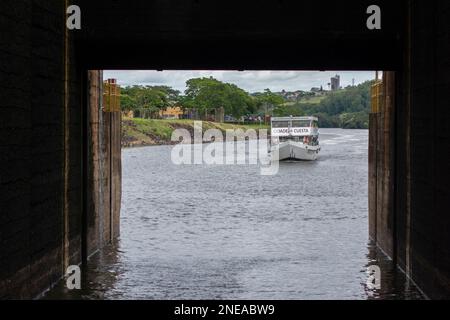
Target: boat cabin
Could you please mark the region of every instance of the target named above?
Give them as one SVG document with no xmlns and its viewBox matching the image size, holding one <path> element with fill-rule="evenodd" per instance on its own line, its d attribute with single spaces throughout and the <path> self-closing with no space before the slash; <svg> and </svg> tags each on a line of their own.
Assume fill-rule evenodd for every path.
<svg viewBox="0 0 450 320">
<path fill-rule="evenodd" d="M 273 117 L 271 120 L 271 139 L 274 144 L 281 143 L 289 140 L 297 142 L 303 142 L 304 144 L 313 146 L 319 144 L 319 134 L 318 117 Z"/>
</svg>

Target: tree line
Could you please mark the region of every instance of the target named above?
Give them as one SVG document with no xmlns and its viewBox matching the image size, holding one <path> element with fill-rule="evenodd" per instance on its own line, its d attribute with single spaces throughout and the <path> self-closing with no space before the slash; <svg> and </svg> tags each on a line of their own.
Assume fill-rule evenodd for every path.
<svg viewBox="0 0 450 320">
<path fill-rule="evenodd" d="M 186 81 L 186 89 L 183 93 L 168 86 L 130 86 L 122 88 L 121 95 L 121 106 L 123 111 L 134 111 L 136 117 L 157 117 L 160 111 L 168 108 L 177 106 L 186 111 L 194 109 L 201 114 L 213 113 L 217 108 L 223 108 L 226 115 L 235 119 L 250 115 L 295 116 L 305 116 L 310 115 L 319 116 L 320 127 L 368 128 L 368 122 L 370 106 L 370 87 L 373 82 L 369 81 L 354 87 L 350 87 L 334 92 L 328 92 L 319 103 L 310 103 L 300 100 L 292 104 L 288 104 L 281 94 L 274 93 L 267 89 L 263 92 L 251 94 L 233 84 L 222 82 L 212 77 L 207 78 L 196 78 Z"/>
<path fill-rule="evenodd" d="M 162 110 L 172 107 L 178 106 L 184 110 L 195 109 L 199 114 L 212 113 L 219 108 L 223 108 L 226 115 L 233 116 L 236 120 L 247 115 L 259 114 L 264 115 L 264 110 L 273 108 L 283 103 L 284 99 L 267 89 L 262 93 L 252 95 L 235 85 L 229 83 L 225 83 L 211 77 L 209 78 L 197 78 L 188 80 L 184 94 L 167 86 L 130 86 L 122 88 L 121 93 L 121 106 L 123 111 L 133 111 L 138 114 L 145 112 L 151 116 L 156 116 Z"/>
</svg>

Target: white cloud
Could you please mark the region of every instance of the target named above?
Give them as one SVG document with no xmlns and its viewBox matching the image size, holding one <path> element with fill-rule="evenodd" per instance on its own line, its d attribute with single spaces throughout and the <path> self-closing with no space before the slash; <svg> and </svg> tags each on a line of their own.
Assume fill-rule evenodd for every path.
<svg viewBox="0 0 450 320">
<path fill-rule="evenodd" d="M 374 71 L 327 71 L 323 72 L 317 71 L 244 71 L 242 72 L 236 71 L 133 71 L 104 71 L 104 78 L 116 78 L 121 86 L 134 85 L 168 85 L 184 93 L 186 81 L 192 78 L 203 77 L 213 77 L 221 81 L 235 84 L 240 87 L 249 92 L 258 92 L 268 88 L 275 92 L 283 90 L 289 91 L 302 90 L 309 90 L 313 87 L 318 87 L 322 86 L 326 90 L 331 77 L 337 74 L 341 75 L 341 85 L 344 87 L 352 84 L 352 79 L 355 79 L 355 84 L 374 79 L 375 75 Z"/>
</svg>

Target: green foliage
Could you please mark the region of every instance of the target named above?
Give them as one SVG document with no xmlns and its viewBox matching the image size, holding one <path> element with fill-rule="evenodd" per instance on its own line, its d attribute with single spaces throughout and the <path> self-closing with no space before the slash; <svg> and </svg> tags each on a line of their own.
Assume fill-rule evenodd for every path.
<svg viewBox="0 0 450 320">
<path fill-rule="evenodd" d="M 257 100 L 259 105 L 268 104 L 266 105 L 277 106 L 282 104 L 286 101 L 280 95 L 273 93 L 272 93 L 270 89 L 264 89 L 266 90 L 262 93 L 257 93 L 253 95 L 257 98 Z"/>
<path fill-rule="evenodd" d="M 170 140 L 171 136 L 173 130 L 168 126 L 166 124 L 163 120 L 147 119 L 143 119 L 135 118 L 131 120 L 135 125 L 134 127 L 137 131 L 154 136 L 158 137 L 165 140 Z"/>
<path fill-rule="evenodd" d="M 258 112 L 263 114 L 269 112 L 285 102 L 283 98 L 267 89 L 262 93 L 251 95 L 234 84 L 225 83 L 211 77 L 209 78 L 197 78 L 191 79 L 186 82 L 187 89 L 185 91 L 185 95 L 180 95 L 180 92 L 167 86 L 130 86 L 122 89 L 121 100 L 122 110 L 130 111 L 134 111 L 136 116 L 144 118 L 155 116 L 161 110 L 174 105 L 178 105 L 185 109 L 195 109 L 201 114 L 209 113 L 219 108 L 224 108 L 225 114 L 237 118 Z"/>
<path fill-rule="evenodd" d="M 122 110 L 129 111 L 131 110 L 139 113 L 151 115 L 157 113 L 161 110 L 166 108 L 176 102 L 178 98 L 179 92 L 169 87 L 165 86 L 133 86 L 131 87 L 126 87 L 121 90 L 121 106 Z"/>
<path fill-rule="evenodd" d="M 368 81 L 354 87 L 348 87 L 342 90 L 329 93 L 317 103 L 317 101 L 311 102 L 300 102 L 293 104 L 280 106 L 274 110 L 274 116 L 298 116 L 311 115 L 319 117 L 319 127 L 338 127 L 350 129 L 368 129 L 370 106 L 370 88 L 374 81 Z"/>
<path fill-rule="evenodd" d="M 268 113 L 269 112 L 273 113 L 277 108 L 285 102 L 284 98 L 277 94 L 273 93 L 272 93 L 270 89 L 264 89 L 266 90 L 262 93 L 256 93 L 252 96 L 254 96 L 256 105 L 258 109 L 264 113 Z"/>
<path fill-rule="evenodd" d="M 305 116 L 306 114 L 304 110 L 297 105 L 293 104 L 295 105 L 284 105 L 276 107 L 273 111 L 273 115 L 277 117 L 290 116 Z"/>
<path fill-rule="evenodd" d="M 340 128 L 341 126 L 340 120 L 339 117 L 329 115 L 325 113 L 316 113 L 312 115 L 319 117 L 319 127 L 324 128 Z"/>
<path fill-rule="evenodd" d="M 124 118 L 122 124 L 122 146 L 147 145 L 151 145 L 172 144 L 171 137 L 174 130 L 179 128 L 188 130 L 192 134 L 194 130 L 194 120 L 164 120 L 158 119 Z M 269 129 L 269 127 L 264 125 L 240 125 L 225 123 L 219 123 L 204 121 L 202 127 L 204 132 L 209 129 L 216 129 L 221 131 L 225 137 L 226 130 L 233 130 L 240 129 L 244 131 L 244 132 L 250 129 Z"/>
<path fill-rule="evenodd" d="M 367 113 L 363 111 L 362 112 L 350 113 L 345 113 L 340 115 L 340 120 L 341 128 L 346 129 L 368 129 L 369 127 L 369 117 Z"/>
<path fill-rule="evenodd" d="M 231 115 L 237 118 L 254 111 L 255 109 L 255 102 L 249 94 L 235 85 L 221 82 L 211 77 L 209 78 L 199 78 L 187 80 L 187 88 L 185 92 L 185 96 L 181 98 L 183 107 L 188 108 L 194 108 L 201 112 L 210 111 L 223 107 L 226 114 Z"/>
<path fill-rule="evenodd" d="M 122 110 L 134 110 L 136 116 L 144 118 L 153 117 L 158 114 L 160 110 L 165 109 L 170 106 L 178 105 L 185 109 L 195 109 L 201 114 L 209 113 L 219 108 L 223 107 L 226 115 L 230 115 L 238 119 L 242 116 L 252 114 L 271 114 L 275 116 L 304 116 L 313 115 L 319 117 L 319 125 L 323 127 L 368 128 L 368 124 L 370 105 L 370 88 L 374 81 L 369 81 L 354 87 L 348 87 L 342 90 L 328 93 L 324 96 L 312 96 L 308 93 L 302 96 L 298 102 L 287 103 L 283 97 L 267 89 L 263 92 L 250 95 L 245 91 L 233 84 L 225 83 L 211 77 L 209 78 L 197 78 L 188 80 L 186 84 L 187 88 L 184 95 L 168 86 L 130 86 L 122 89 L 121 100 Z"/>
<path fill-rule="evenodd" d="M 137 104 L 136 97 L 132 95 L 128 94 L 124 94 L 123 91 L 120 97 L 121 109 L 125 111 L 136 110 L 137 108 Z"/>
</svg>

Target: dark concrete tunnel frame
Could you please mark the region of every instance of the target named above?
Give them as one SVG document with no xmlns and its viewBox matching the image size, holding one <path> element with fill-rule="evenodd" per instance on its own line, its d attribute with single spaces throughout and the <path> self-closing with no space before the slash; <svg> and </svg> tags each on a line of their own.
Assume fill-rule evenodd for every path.
<svg viewBox="0 0 450 320">
<path fill-rule="evenodd" d="M 450 4 L 447 0 L 377 0 L 383 15 L 383 30 L 366 30 L 366 8 L 374 1 L 365 0 L 319 2 L 315 1 L 226 1 L 216 2 L 200 0 L 177 1 L 77 0 L 82 10 L 82 29 L 68 32 L 65 28 L 65 5 L 73 1 L 47 2 L 33 1 L 31 8 L 26 1 L 14 1 L 16 9 L 0 12 L 0 21 L 14 25 L 6 40 L 20 41 L 21 46 L 6 46 L 1 50 L 0 73 L 1 92 L 10 92 L 0 103 L 15 107 L 24 117 L 11 117 L 13 113 L 0 110 L 10 122 L 1 126 L 14 128 L 13 147 L 8 141 L 2 142 L 8 162 L 21 170 L 19 179 L 4 170 L 6 180 L 0 184 L 5 190 L 10 217 L 15 221 L 0 225 L 2 231 L 17 225 L 17 235 L 4 239 L 0 255 L 8 263 L 0 266 L 0 297 L 35 297 L 65 274 L 64 267 L 84 260 L 119 232 L 118 226 L 111 224 L 111 196 L 106 185 L 112 178 L 108 172 L 107 129 L 109 122 L 93 105 L 100 106 L 101 81 L 99 73 L 87 70 L 121 69 L 186 70 L 392 70 L 386 73 L 383 98 L 385 107 L 377 122 L 377 158 L 372 164 L 376 170 L 376 196 L 376 223 L 371 222 L 371 235 L 382 249 L 432 298 L 449 298 L 450 292 L 450 235 L 447 231 L 450 226 L 448 194 L 450 146 L 449 114 L 450 32 L 448 27 Z M 7 246 L 23 247 L 23 251 L 13 252 Z M 46 217 L 45 223 L 35 224 L 37 217 Z M 24 199 L 19 207 L 12 199 Z M 41 142 L 47 143 L 41 148 L 34 147 Z M 283 50 L 283 44 L 289 44 L 289 50 Z M 18 149 L 21 157 L 13 158 Z M 117 218 L 117 205 L 113 211 Z"/>
</svg>

